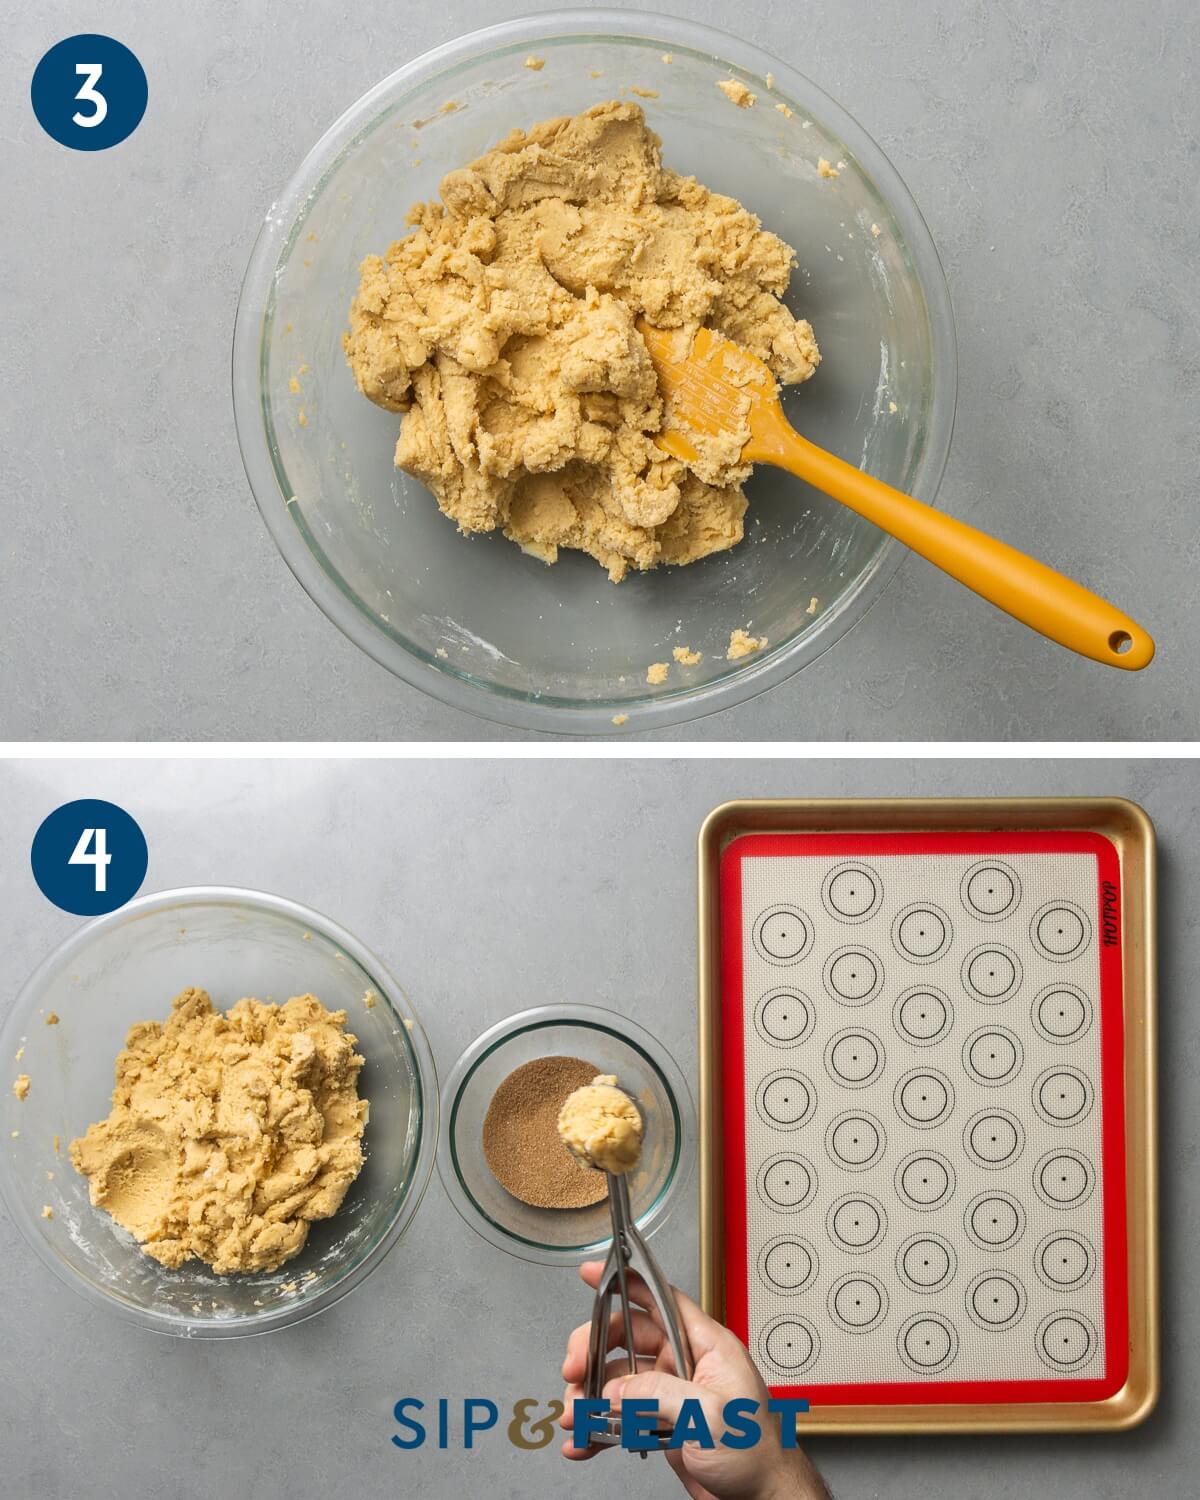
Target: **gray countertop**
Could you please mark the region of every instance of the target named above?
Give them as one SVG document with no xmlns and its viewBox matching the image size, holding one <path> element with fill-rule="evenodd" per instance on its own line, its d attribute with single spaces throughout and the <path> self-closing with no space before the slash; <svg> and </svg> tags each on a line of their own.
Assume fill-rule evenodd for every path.
<svg viewBox="0 0 1200 1500">
<path fill-rule="evenodd" d="M 657 2 L 783 54 L 863 120 L 906 178 L 943 254 L 957 315 L 961 369 L 958 427 L 940 502 L 1113 596 L 1157 635 L 1161 652 L 1150 672 L 1131 678 L 1076 659 L 1032 636 L 914 558 L 866 620 L 806 672 L 757 701 L 662 735 L 663 739 L 1191 739 L 1200 722 L 1196 648 L 1195 474 L 1200 470 L 1199 242 L 1193 203 L 1198 139 L 1189 64 L 1200 45 L 1200 15 L 1182 0 L 1146 7 L 1087 2 L 879 6 L 867 0 L 815 0 L 800 13 L 776 0 Z M 240 466 L 231 413 L 228 354 L 238 285 L 262 215 L 320 131 L 380 76 L 428 47 L 525 8 L 487 0 L 385 9 L 289 0 L 200 0 L 184 9 L 131 0 L 109 24 L 145 64 L 152 107 L 134 137 L 112 152 L 72 153 L 44 136 L 28 108 L 28 77 L 50 43 L 96 24 L 92 9 L 59 0 L 17 14 L 7 28 L 0 116 L 2 198 L 14 208 L 0 296 L 5 354 L 0 449 L 6 518 L 0 553 L 4 648 L 0 655 L 0 737 L 18 739 L 494 739 L 508 732 L 430 701 L 371 662 L 327 623 L 290 576 L 259 518 Z"/>
<path fill-rule="evenodd" d="M 648 1024 L 695 1080 L 695 837 L 703 816 L 721 800 L 748 795 L 1124 794 L 1142 802 L 1161 837 L 1161 1075 L 1164 1379 L 1161 1406 L 1144 1427 L 1124 1436 L 821 1440 L 812 1450 L 842 1500 L 884 1495 L 890 1500 L 1021 1500 L 1051 1492 L 1065 1500 L 1148 1494 L 1170 1500 L 1194 1496 L 1200 1463 L 1200 1302 L 1196 1294 L 1195 1247 L 1200 1237 L 1200 1104 L 1194 1082 L 1200 1065 L 1200 932 L 1193 918 L 1199 874 L 1200 775 L 1194 762 L 643 762 L 179 762 L 0 762 L 0 820 L 17 855 L 0 865 L 0 935 L 7 958 L 4 1007 L 36 963 L 79 924 L 41 899 L 21 854 L 49 809 L 80 795 L 112 798 L 138 817 L 151 848 L 147 890 L 208 881 L 256 886 L 317 906 L 375 948 L 414 998 L 444 1078 L 461 1049 L 487 1025 L 533 1003 L 567 998 L 603 1004 Z M 0 1409 L 5 1493 L 44 1500 L 141 1494 L 196 1500 L 232 1493 L 254 1500 L 317 1494 L 534 1497 L 683 1494 L 656 1459 L 644 1466 L 616 1453 L 568 1471 L 554 1449 L 523 1455 L 494 1433 L 470 1455 L 428 1447 L 406 1455 L 390 1445 L 392 1406 L 400 1396 L 554 1395 L 565 1332 L 588 1315 L 590 1299 L 571 1272 L 529 1266 L 494 1250 L 459 1221 L 436 1178 L 407 1236 L 361 1289 L 319 1318 L 261 1338 L 214 1343 L 162 1338 L 129 1326 L 62 1289 L 0 1213 Z M 672 1278 L 693 1288 L 698 1274 L 695 1187 L 653 1244 Z"/>
</svg>

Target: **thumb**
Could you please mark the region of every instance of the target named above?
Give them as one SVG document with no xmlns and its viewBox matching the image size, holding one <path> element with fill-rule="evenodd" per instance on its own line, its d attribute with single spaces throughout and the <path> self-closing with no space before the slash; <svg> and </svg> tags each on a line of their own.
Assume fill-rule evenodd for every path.
<svg viewBox="0 0 1200 1500">
<path fill-rule="evenodd" d="M 647 1399 L 657 1401 L 659 1417 L 672 1425 L 678 1421 L 685 1400 L 699 1401 L 703 1407 L 705 1403 L 705 1394 L 699 1386 L 667 1372 L 652 1370 L 620 1378 L 605 1387 L 605 1394 L 615 1407 L 622 1400 Z"/>
</svg>

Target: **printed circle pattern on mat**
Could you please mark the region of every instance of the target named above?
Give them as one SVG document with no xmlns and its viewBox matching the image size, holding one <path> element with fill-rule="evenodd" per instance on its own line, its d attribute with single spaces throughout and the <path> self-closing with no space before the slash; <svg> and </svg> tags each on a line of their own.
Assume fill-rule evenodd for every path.
<svg viewBox="0 0 1200 1500">
<path fill-rule="evenodd" d="M 971 846 L 928 865 L 889 844 L 887 858 L 847 841 L 849 855 L 752 856 L 741 884 L 746 1088 L 748 1193 L 746 1232 L 748 1339 L 774 1382 L 835 1388 L 862 1383 L 1038 1381 L 1103 1375 L 1106 1344 L 1101 1045 L 1108 1020 L 1095 858 L 1073 851 L 1054 864 L 1023 850 L 988 858 Z M 765 925 L 783 911 L 788 921 L 773 932 Z M 758 951 L 756 931 L 776 953 Z"/>
<path fill-rule="evenodd" d="M 1095 1273 L 1096 1255 L 1093 1245 L 1082 1235 L 1071 1230 L 1058 1230 L 1046 1236 L 1037 1247 L 1034 1259 L 1035 1272 L 1044 1285 L 1055 1292 L 1072 1292 L 1087 1284 Z"/>
<path fill-rule="evenodd" d="M 778 1293 L 786 1295 L 798 1295 L 812 1285 L 820 1271 L 817 1254 L 809 1241 L 800 1236 L 785 1236 L 775 1237 L 764 1247 L 758 1262 L 759 1273 L 765 1285 Z"/>
<path fill-rule="evenodd" d="M 896 1271 L 901 1282 L 912 1291 L 920 1295 L 941 1291 L 952 1282 L 957 1271 L 957 1254 L 951 1242 L 940 1234 L 926 1232 L 912 1235 L 902 1243 L 896 1257 Z"/>
<path fill-rule="evenodd" d="M 935 1151 L 912 1152 L 900 1161 L 895 1171 L 894 1184 L 898 1196 L 909 1207 L 920 1212 L 931 1212 L 944 1206 L 953 1196 L 956 1186 L 956 1173 L 949 1159 Z"/>
<path fill-rule="evenodd" d="M 760 1084 L 756 1094 L 756 1107 L 763 1122 L 777 1130 L 798 1130 L 811 1119 L 817 1105 L 817 1093 L 810 1080 L 798 1072 L 784 1069 L 769 1074 Z"/>
<path fill-rule="evenodd" d="M 780 988 L 768 992 L 759 1002 L 755 1012 L 755 1026 L 762 1039 L 772 1047 L 787 1048 L 797 1046 L 810 1036 L 815 1026 L 815 1013 L 812 1001 L 796 988 Z"/>
<path fill-rule="evenodd" d="M 1090 1360 L 1098 1347 L 1096 1331 L 1090 1320 L 1080 1313 L 1070 1310 L 1048 1314 L 1039 1325 L 1035 1337 L 1035 1348 L 1042 1361 L 1056 1372 L 1069 1371 L 1080 1368 Z"/>
<path fill-rule="evenodd" d="M 1033 1107 L 1041 1119 L 1049 1125 L 1064 1128 L 1080 1124 L 1090 1113 L 1095 1098 L 1091 1082 L 1082 1071 L 1074 1067 L 1058 1066 L 1041 1073 L 1033 1085 L 1032 1096 Z"/>
<path fill-rule="evenodd" d="M 945 1039 L 954 1025 L 954 1010 L 951 1002 L 944 992 L 929 985 L 921 985 L 905 990 L 898 998 L 893 1009 L 893 1026 L 900 1037 L 915 1046 L 926 1047 L 933 1046 Z"/>
<path fill-rule="evenodd" d="M 753 940 L 758 953 L 769 963 L 777 966 L 794 964 L 802 960 L 812 945 L 813 929 L 809 918 L 795 906 L 778 905 L 770 908 L 757 919 L 754 927 Z"/>
<path fill-rule="evenodd" d="M 1076 1209 L 1090 1198 L 1095 1186 L 1095 1170 L 1090 1160 L 1079 1151 L 1068 1147 L 1045 1154 L 1036 1165 L 1033 1176 L 1033 1185 L 1039 1197 L 1050 1207 L 1065 1210 Z"/>
<path fill-rule="evenodd" d="M 951 1366 L 958 1354 L 959 1342 L 957 1330 L 951 1320 L 942 1314 L 928 1311 L 915 1314 L 905 1321 L 897 1334 L 897 1347 L 900 1357 L 909 1368 L 919 1375 L 939 1375 Z"/>
<path fill-rule="evenodd" d="M 1012 949 L 997 943 L 988 943 L 975 948 L 964 959 L 961 971 L 962 985 L 972 997 L 984 1004 L 1000 1004 L 1012 998 L 1019 990 L 1023 977 L 1023 968 L 1019 957 Z"/>
<path fill-rule="evenodd" d="M 963 1142 L 967 1154 L 977 1165 L 989 1170 L 998 1170 L 1015 1164 L 1023 1153 L 1025 1142 L 1024 1127 L 1015 1115 L 1005 1109 L 985 1109 L 972 1116 L 964 1129 Z"/>
<path fill-rule="evenodd" d="M 954 1111 L 955 1093 L 950 1080 L 944 1073 L 932 1068 L 918 1068 L 905 1073 L 897 1082 L 894 1093 L 894 1106 L 899 1117 L 914 1128 L 931 1129 L 943 1124 Z"/>
<path fill-rule="evenodd" d="M 889 1300 L 883 1283 L 875 1277 L 864 1273 L 851 1273 L 841 1277 L 831 1285 L 827 1300 L 827 1309 L 833 1322 L 848 1333 L 859 1334 L 870 1332 L 883 1322 L 889 1310 Z"/>
<path fill-rule="evenodd" d="M 1058 982 L 1043 989 L 1034 1000 L 1031 1011 L 1032 1024 L 1039 1035 L 1051 1043 L 1068 1044 L 1082 1039 L 1090 1030 L 1093 1020 L 1093 1007 L 1090 999 L 1084 991 L 1076 986 Z"/>
<path fill-rule="evenodd" d="M 834 1165 L 848 1171 L 863 1171 L 875 1165 L 882 1157 L 886 1149 L 887 1139 L 882 1123 L 866 1111 L 852 1110 L 841 1113 L 831 1121 L 826 1133 L 825 1144 L 827 1153 Z"/>
<path fill-rule="evenodd" d="M 883 887 L 878 874 L 864 865 L 847 862 L 832 868 L 824 879 L 821 894 L 822 903 L 829 915 L 839 922 L 858 923 L 868 921 L 878 910 L 883 900 Z"/>
<path fill-rule="evenodd" d="M 1016 1245 L 1024 1235 L 1027 1220 L 1025 1210 L 1019 1198 L 1007 1191 L 995 1189 L 979 1193 L 970 1200 L 964 1213 L 964 1228 L 970 1240 L 979 1248 L 989 1252 L 1007 1251 Z"/>
<path fill-rule="evenodd" d="M 874 1249 L 883 1239 L 887 1230 L 887 1214 L 879 1200 L 868 1194 L 847 1194 L 835 1200 L 828 1211 L 826 1226 L 830 1239 L 846 1253 L 862 1254 Z"/>
<path fill-rule="evenodd" d="M 1017 1276 L 1007 1270 L 991 1269 L 978 1274 L 968 1286 L 965 1298 L 966 1311 L 976 1326 L 991 1332 L 1002 1332 L 1014 1326 L 1024 1315 L 1027 1304 L 1025 1288 Z"/>
<path fill-rule="evenodd" d="M 764 1329 L 759 1341 L 759 1350 L 762 1363 L 786 1376 L 797 1376 L 814 1363 L 820 1353 L 820 1340 L 815 1328 L 806 1320 L 795 1314 L 789 1314 L 773 1319 Z"/>
<path fill-rule="evenodd" d="M 1030 937 L 1034 947 L 1043 957 L 1054 962 L 1067 962 L 1080 956 L 1089 946 L 1091 939 L 1091 921 L 1087 914 L 1075 903 L 1060 899 L 1046 904 L 1035 913 L 1030 925 Z"/>
<path fill-rule="evenodd" d="M 968 1036 L 963 1046 L 962 1059 L 965 1071 L 977 1083 L 986 1087 L 997 1087 L 1010 1083 L 1019 1073 L 1024 1063 L 1024 1047 L 1018 1035 L 1006 1027 L 989 1025 L 979 1028 Z"/>
<path fill-rule="evenodd" d="M 891 934 L 893 946 L 901 957 L 915 963 L 924 964 L 935 962 L 948 951 L 953 941 L 953 930 L 948 915 L 940 908 L 927 901 L 909 904 L 899 912 L 892 925 Z"/>
<path fill-rule="evenodd" d="M 1019 906 L 1022 896 L 1022 888 L 1020 878 L 1011 866 L 999 860 L 989 859 L 972 866 L 964 874 L 960 883 L 960 899 L 965 910 L 971 915 L 981 920 L 995 922 L 1010 916 Z"/>
<path fill-rule="evenodd" d="M 876 998 L 883 986 L 884 972 L 881 959 L 863 947 L 848 946 L 840 948 L 831 954 L 824 967 L 823 979 L 826 990 L 832 998 L 845 1005 L 862 1006 Z"/>
<path fill-rule="evenodd" d="M 851 1089 L 860 1089 L 870 1086 L 882 1074 L 886 1060 L 883 1043 L 872 1031 L 853 1027 L 843 1029 L 832 1036 L 826 1046 L 824 1057 L 824 1066 L 831 1079 L 839 1086 Z"/>
<path fill-rule="evenodd" d="M 815 1167 L 805 1156 L 791 1153 L 780 1153 L 771 1157 L 760 1167 L 756 1182 L 757 1192 L 763 1203 L 776 1212 L 791 1213 L 804 1209 L 811 1203 L 818 1190 L 819 1182 Z"/>
</svg>

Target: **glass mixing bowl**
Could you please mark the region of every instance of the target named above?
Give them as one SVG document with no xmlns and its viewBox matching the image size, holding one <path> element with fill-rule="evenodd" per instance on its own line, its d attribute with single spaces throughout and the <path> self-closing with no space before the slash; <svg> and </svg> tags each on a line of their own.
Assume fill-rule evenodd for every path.
<svg viewBox="0 0 1200 1500">
<path fill-rule="evenodd" d="M 23 1102 L 5 1085 L 1 1107 L 0 1189 L 9 1212 L 42 1261 L 74 1290 L 153 1331 L 192 1337 L 253 1335 L 288 1326 L 329 1307 L 366 1278 L 401 1237 L 417 1209 L 431 1174 L 437 1134 L 438 1089 L 431 1049 L 406 997 L 380 962 L 349 933 L 316 912 L 276 896 L 232 888 L 200 887 L 150 894 L 82 927 L 44 962 L 17 996 L 0 1036 L 6 1057 L 25 1049 L 13 1072 L 25 1072 L 32 1082 Z M 264 1001 L 312 992 L 330 1009 L 344 1008 L 365 1060 L 359 1087 L 370 1106 L 364 1166 L 335 1217 L 314 1223 L 304 1250 L 275 1272 L 218 1276 L 197 1260 L 170 1271 L 142 1253 L 131 1235 L 89 1202 L 87 1183 L 70 1165 L 68 1143 L 109 1112 L 115 1060 L 134 1021 L 167 1018 L 173 996 L 189 985 L 206 988 L 220 1010 L 248 995 Z M 373 1009 L 363 1003 L 368 990 L 378 997 Z M 61 1020 L 48 1026 L 44 1017 L 53 1010 Z"/>
<path fill-rule="evenodd" d="M 454 1206 L 469 1225 L 492 1244 L 520 1258 L 545 1264 L 574 1265 L 606 1255 L 612 1232 L 607 1199 L 586 1209 L 541 1209 L 526 1204 L 507 1193 L 493 1177 L 483 1154 L 482 1129 L 487 1109 L 498 1086 L 517 1066 L 550 1055 L 576 1056 L 595 1064 L 599 1073 L 613 1074 L 640 1105 L 645 1130 L 641 1163 L 629 1177 L 631 1207 L 637 1225 L 647 1236 L 662 1226 L 676 1197 L 689 1181 L 695 1154 L 695 1120 L 690 1093 L 681 1070 L 659 1042 L 636 1024 L 604 1008 L 565 1004 L 536 1007 L 507 1018 L 478 1037 L 458 1060 L 445 1086 L 438 1158 L 438 1173 Z"/>
<path fill-rule="evenodd" d="M 320 139 L 267 215 L 247 269 L 236 320 L 233 368 L 235 414 L 246 472 L 263 515 L 289 566 L 315 601 L 350 638 L 401 678 L 450 704 L 522 729 L 611 734 L 614 715 L 629 714 L 629 729 L 648 729 L 700 716 L 749 698 L 810 662 L 862 617 L 895 570 L 903 550 L 866 521 L 791 477 L 762 467 L 751 480 L 746 540 L 734 550 L 690 566 L 631 576 L 615 587 L 592 559 L 571 553 L 549 568 L 497 534 L 463 538 L 424 487 L 393 467 L 399 419 L 360 396 L 340 344 L 362 259 L 405 233 L 405 213 L 415 200 L 436 198 L 441 176 L 478 156 L 513 129 L 642 89 L 657 95 L 640 99 L 670 166 L 738 199 L 797 250 L 788 305 L 812 321 L 824 360 L 812 381 L 785 393 L 785 410 L 805 435 L 903 490 L 932 503 L 949 451 L 956 393 L 956 355 L 948 291 L 929 232 L 895 168 L 852 117 L 786 63 L 732 37 L 678 18 L 591 9 L 540 14 L 471 34 L 411 61 L 366 93 Z M 645 669 L 682 644 L 705 653 L 698 667 L 673 667 L 665 687 L 648 688 Z M 731 664 L 724 653 L 735 626 L 769 638 L 769 649 Z M 714 85 L 733 76 L 758 94 L 754 108 L 737 109 Z M 836 179 L 818 174 L 820 157 L 835 165 Z M 545 60 L 541 71 L 523 66 L 531 53 Z"/>
</svg>

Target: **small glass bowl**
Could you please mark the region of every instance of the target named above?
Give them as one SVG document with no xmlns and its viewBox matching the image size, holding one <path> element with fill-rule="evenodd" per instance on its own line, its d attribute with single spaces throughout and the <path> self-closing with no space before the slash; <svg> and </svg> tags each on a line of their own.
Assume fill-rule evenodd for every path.
<svg viewBox="0 0 1200 1500">
<path fill-rule="evenodd" d="M 0 1033 L 0 1047 L 31 1080 L 24 1102 L 5 1086 L 0 1104 L 0 1190 L 9 1212 L 42 1261 L 72 1289 L 147 1329 L 187 1337 L 241 1336 L 284 1328 L 331 1306 L 368 1276 L 395 1245 L 416 1212 L 431 1174 L 437 1134 L 438 1086 L 431 1050 L 410 1003 L 388 971 L 355 937 L 317 912 L 273 895 L 231 888 L 197 887 L 147 895 L 82 927 L 47 958 L 21 990 Z M 133 1022 L 167 1018 L 173 996 L 189 985 L 205 988 L 222 1011 L 244 996 L 278 1001 L 311 991 L 331 1010 L 344 1008 L 364 1058 L 359 1089 L 370 1105 L 363 1168 L 335 1217 L 314 1223 L 303 1251 L 275 1272 L 217 1275 L 196 1259 L 169 1270 L 141 1252 L 134 1238 L 89 1201 L 87 1181 L 70 1165 L 69 1143 L 109 1112 L 115 1060 Z M 363 1001 L 370 990 L 377 998 L 371 1009 Z"/>
<path fill-rule="evenodd" d="M 750 482 L 746 538 L 734 549 L 689 566 L 632 575 L 615 587 L 595 562 L 574 552 L 549 568 L 497 534 L 463 538 L 425 488 L 393 465 L 399 418 L 370 404 L 356 389 L 341 347 L 362 259 L 403 234 L 409 205 L 437 197 L 439 180 L 520 127 L 637 90 L 668 165 L 740 200 L 798 252 L 787 305 L 812 322 L 824 359 L 813 380 L 785 391 L 785 410 L 804 435 L 921 500 L 933 503 L 950 447 L 957 386 L 954 328 L 945 280 L 927 227 L 895 168 L 863 128 L 792 66 L 736 38 L 677 17 L 583 8 L 538 14 L 470 34 L 416 58 L 365 93 L 318 141 L 268 212 L 249 261 L 237 312 L 233 357 L 234 408 L 242 456 L 256 501 L 288 565 L 315 602 L 353 641 L 405 681 L 451 705 L 517 728 L 608 735 L 622 713 L 630 730 L 654 729 L 702 716 L 751 698 L 814 660 L 868 611 L 901 560 L 904 550 L 861 517 L 784 473 L 762 465 Z M 704 657 L 651 690 L 645 669 L 685 645 Z M 770 640 L 767 649 L 735 663 L 725 659 L 731 630 L 739 626 Z M 737 109 L 715 86 L 734 77 L 758 95 L 754 108 Z"/>
<path fill-rule="evenodd" d="M 642 1161 L 628 1179 L 635 1223 L 646 1236 L 660 1228 L 689 1179 L 695 1156 L 695 1120 L 691 1096 L 681 1070 L 661 1044 L 640 1026 L 608 1010 L 592 1006 L 563 1004 L 534 1007 L 503 1020 L 478 1037 L 459 1058 L 445 1086 L 438 1158 L 439 1176 L 456 1210 L 474 1230 L 493 1245 L 519 1258 L 544 1264 L 573 1266 L 605 1255 L 612 1235 L 607 1199 L 585 1209 L 540 1209 L 510 1196 L 493 1177 L 483 1154 L 481 1127 L 496 1088 L 514 1069 L 534 1059 L 554 1055 L 579 1057 L 596 1065 L 598 1073 L 612 1073 L 640 1105 L 645 1127 Z"/>
</svg>

